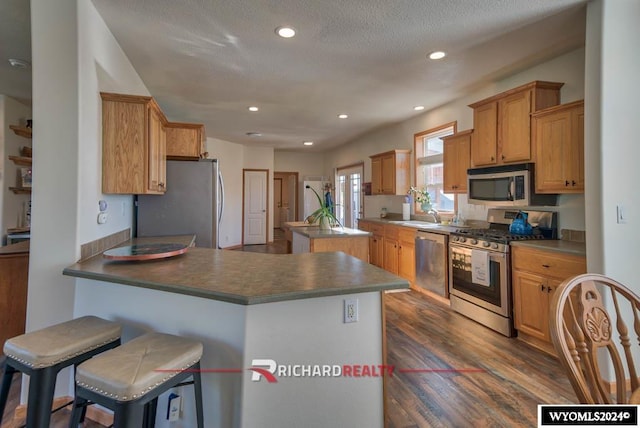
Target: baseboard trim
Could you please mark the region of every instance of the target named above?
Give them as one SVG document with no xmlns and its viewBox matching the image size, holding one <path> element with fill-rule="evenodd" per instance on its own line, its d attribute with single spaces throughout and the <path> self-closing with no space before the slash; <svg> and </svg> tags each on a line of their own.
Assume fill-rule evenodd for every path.
<svg viewBox="0 0 640 428">
<path fill-rule="evenodd" d="M 109 426 L 113 424 L 113 417 L 112 413 L 104 409 L 93 406 L 87 407 L 86 418 L 105 426 Z M 27 408 L 27 404 L 20 404 L 15 409 L 12 422 L 14 427 L 23 426 L 26 422 Z M 60 397 L 54 398 L 52 410 L 72 401 L 74 399 L 69 396 Z M 66 409 L 71 410 L 70 404 Z"/>
</svg>

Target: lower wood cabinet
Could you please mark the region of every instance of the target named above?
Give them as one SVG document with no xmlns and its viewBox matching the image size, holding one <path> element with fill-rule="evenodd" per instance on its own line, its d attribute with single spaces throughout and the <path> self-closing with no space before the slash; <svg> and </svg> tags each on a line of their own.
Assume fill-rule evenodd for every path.
<svg viewBox="0 0 640 428">
<path fill-rule="evenodd" d="M 360 220 L 359 223 L 359 228 L 371 232 L 372 234 L 369 238 L 369 263 L 381 268 L 384 268 L 384 226 L 376 223 Z"/>
<path fill-rule="evenodd" d="M 7 339 L 24 333 L 25 331 L 27 296 L 29 261 L 29 244 L 27 241 L 0 248 L 0 344 L 3 344 Z M 15 248 L 20 248 L 20 250 L 11 250 Z"/>
<path fill-rule="evenodd" d="M 372 264 L 404 278 L 411 282 L 415 281 L 415 243 L 416 229 L 361 220 L 358 227 L 362 230 L 368 231 L 372 233 L 369 239 L 369 262 Z"/>
<path fill-rule="evenodd" d="M 512 278 L 515 328 L 518 332 L 518 338 L 548 353 L 555 354 L 551 341 L 549 329 L 549 319 L 550 303 L 557 286 L 567 278 L 586 272 L 586 258 L 584 257 L 520 246 L 513 246 L 511 254 L 512 260 Z"/>
<path fill-rule="evenodd" d="M 412 283 L 415 281 L 415 273 L 416 269 L 415 256 L 415 242 L 416 230 L 414 229 L 400 228 L 398 235 L 398 275 L 406 279 Z"/>
</svg>

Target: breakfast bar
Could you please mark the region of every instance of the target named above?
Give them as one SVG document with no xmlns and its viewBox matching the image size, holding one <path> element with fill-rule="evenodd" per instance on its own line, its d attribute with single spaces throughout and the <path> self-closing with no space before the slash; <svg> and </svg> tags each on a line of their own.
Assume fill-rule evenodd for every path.
<svg viewBox="0 0 640 428">
<path fill-rule="evenodd" d="M 136 262 L 110 261 L 99 255 L 66 268 L 63 274 L 77 277 L 74 316 L 94 315 L 117 321 L 124 325 L 123 342 L 148 331 L 159 331 L 197 339 L 205 344 L 202 362 L 206 427 L 313 426 L 383 426 L 383 378 L 380 373 L 367 370 L 368 376 L 356 376 L 344 368 L 381 366 L 385 364 L 383 345 L 384 341 L 383 290 L 408 289 L 407 281 L 341 252 L 332 252 L 277 255 L 190 247 L 185 254 L 165 259 Z M 186 400 L 182 417 L 184 426 L 194 426 L 190 391 L 175 391 Z M 345 300 L 356 301 L 356 322 L 345 323 Z M 160 396 L 157 427 L 169 426 L 161 415 L 167 406 L 167 399 Z"/>
</svg>

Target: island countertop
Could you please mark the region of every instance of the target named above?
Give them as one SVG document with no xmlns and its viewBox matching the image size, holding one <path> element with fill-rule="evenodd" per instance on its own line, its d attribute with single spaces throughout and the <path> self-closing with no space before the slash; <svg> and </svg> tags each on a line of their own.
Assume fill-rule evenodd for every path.
<svg viewBox="0 0 640 428">
<path fill-rule="evenodd" d="M 110 261 L 99 255 L 77 263 L 64 269 L 63 274 L 76 277 L 140 287 L 247 305 L 326 296 L 408 288 L 408 281 L 341 252 L 313 253 L 278 255 L 193 247 L 184 254 L 166 259 L 134 262 Z M 141 241 L 133 240 L 125 244 L 135 244 Z"/>
</svg>

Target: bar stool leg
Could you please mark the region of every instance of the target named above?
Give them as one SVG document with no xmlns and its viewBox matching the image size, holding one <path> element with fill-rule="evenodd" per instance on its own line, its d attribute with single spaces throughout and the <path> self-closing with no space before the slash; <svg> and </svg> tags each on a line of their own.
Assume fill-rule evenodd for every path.
<svg viewBox="0 0 640 428">
<path fill-rule="evenodd" d="M 82 397 L 78 396 L 77 391 L 76 392 L 74 402 L 72 407 L 72 411 L 69 423 L 69 428 L 77 428 L 83 419 L 86 412 L 88 401 Z"/>
<path fill-rule="evenodd" d="M 145 428 L 155 428 L 155 424 L 157 408 L 157 403 L 158 399 L 157 397 L 151 401 L 144 406 L 144 411 L 143 426 Z"/>
<path fill-rule="evenodd" d="M 114 428 L 140 428 L 143 422 L 145 410 L 145 406 L 138 404 L 122 403 L 116 402 L 114 413 Z"/>
<path fill-rule="evenodd" d="M 52 405 L 54 396 L 57 371 L 51 368 L 46 368 L 41 370 L 37 370 L 32 373 L 30 377 L 27 412 L 27 421 L 26 423 L 29 428 L 48 428 L 50 423 Z"/>
<path fill-rule="evenodd" d="M 199 428 L 204 428 L 203 409 L 202 386 L 200 368 L 200 361 L 193 366 L 194 395 L 195 395 L 196 408 L 197 426 Z"/>
<path fill-rule="evenodd" d="M 18 371 L 11 366 L 10 366 L 5 362 L 4 366 L 4 370 L 2 384 L 0 391 L 0 426 L 2 423 L 3 415 L 5 410 L 10 388 L 12 383 L 13 375 Z"/>
</svg>

